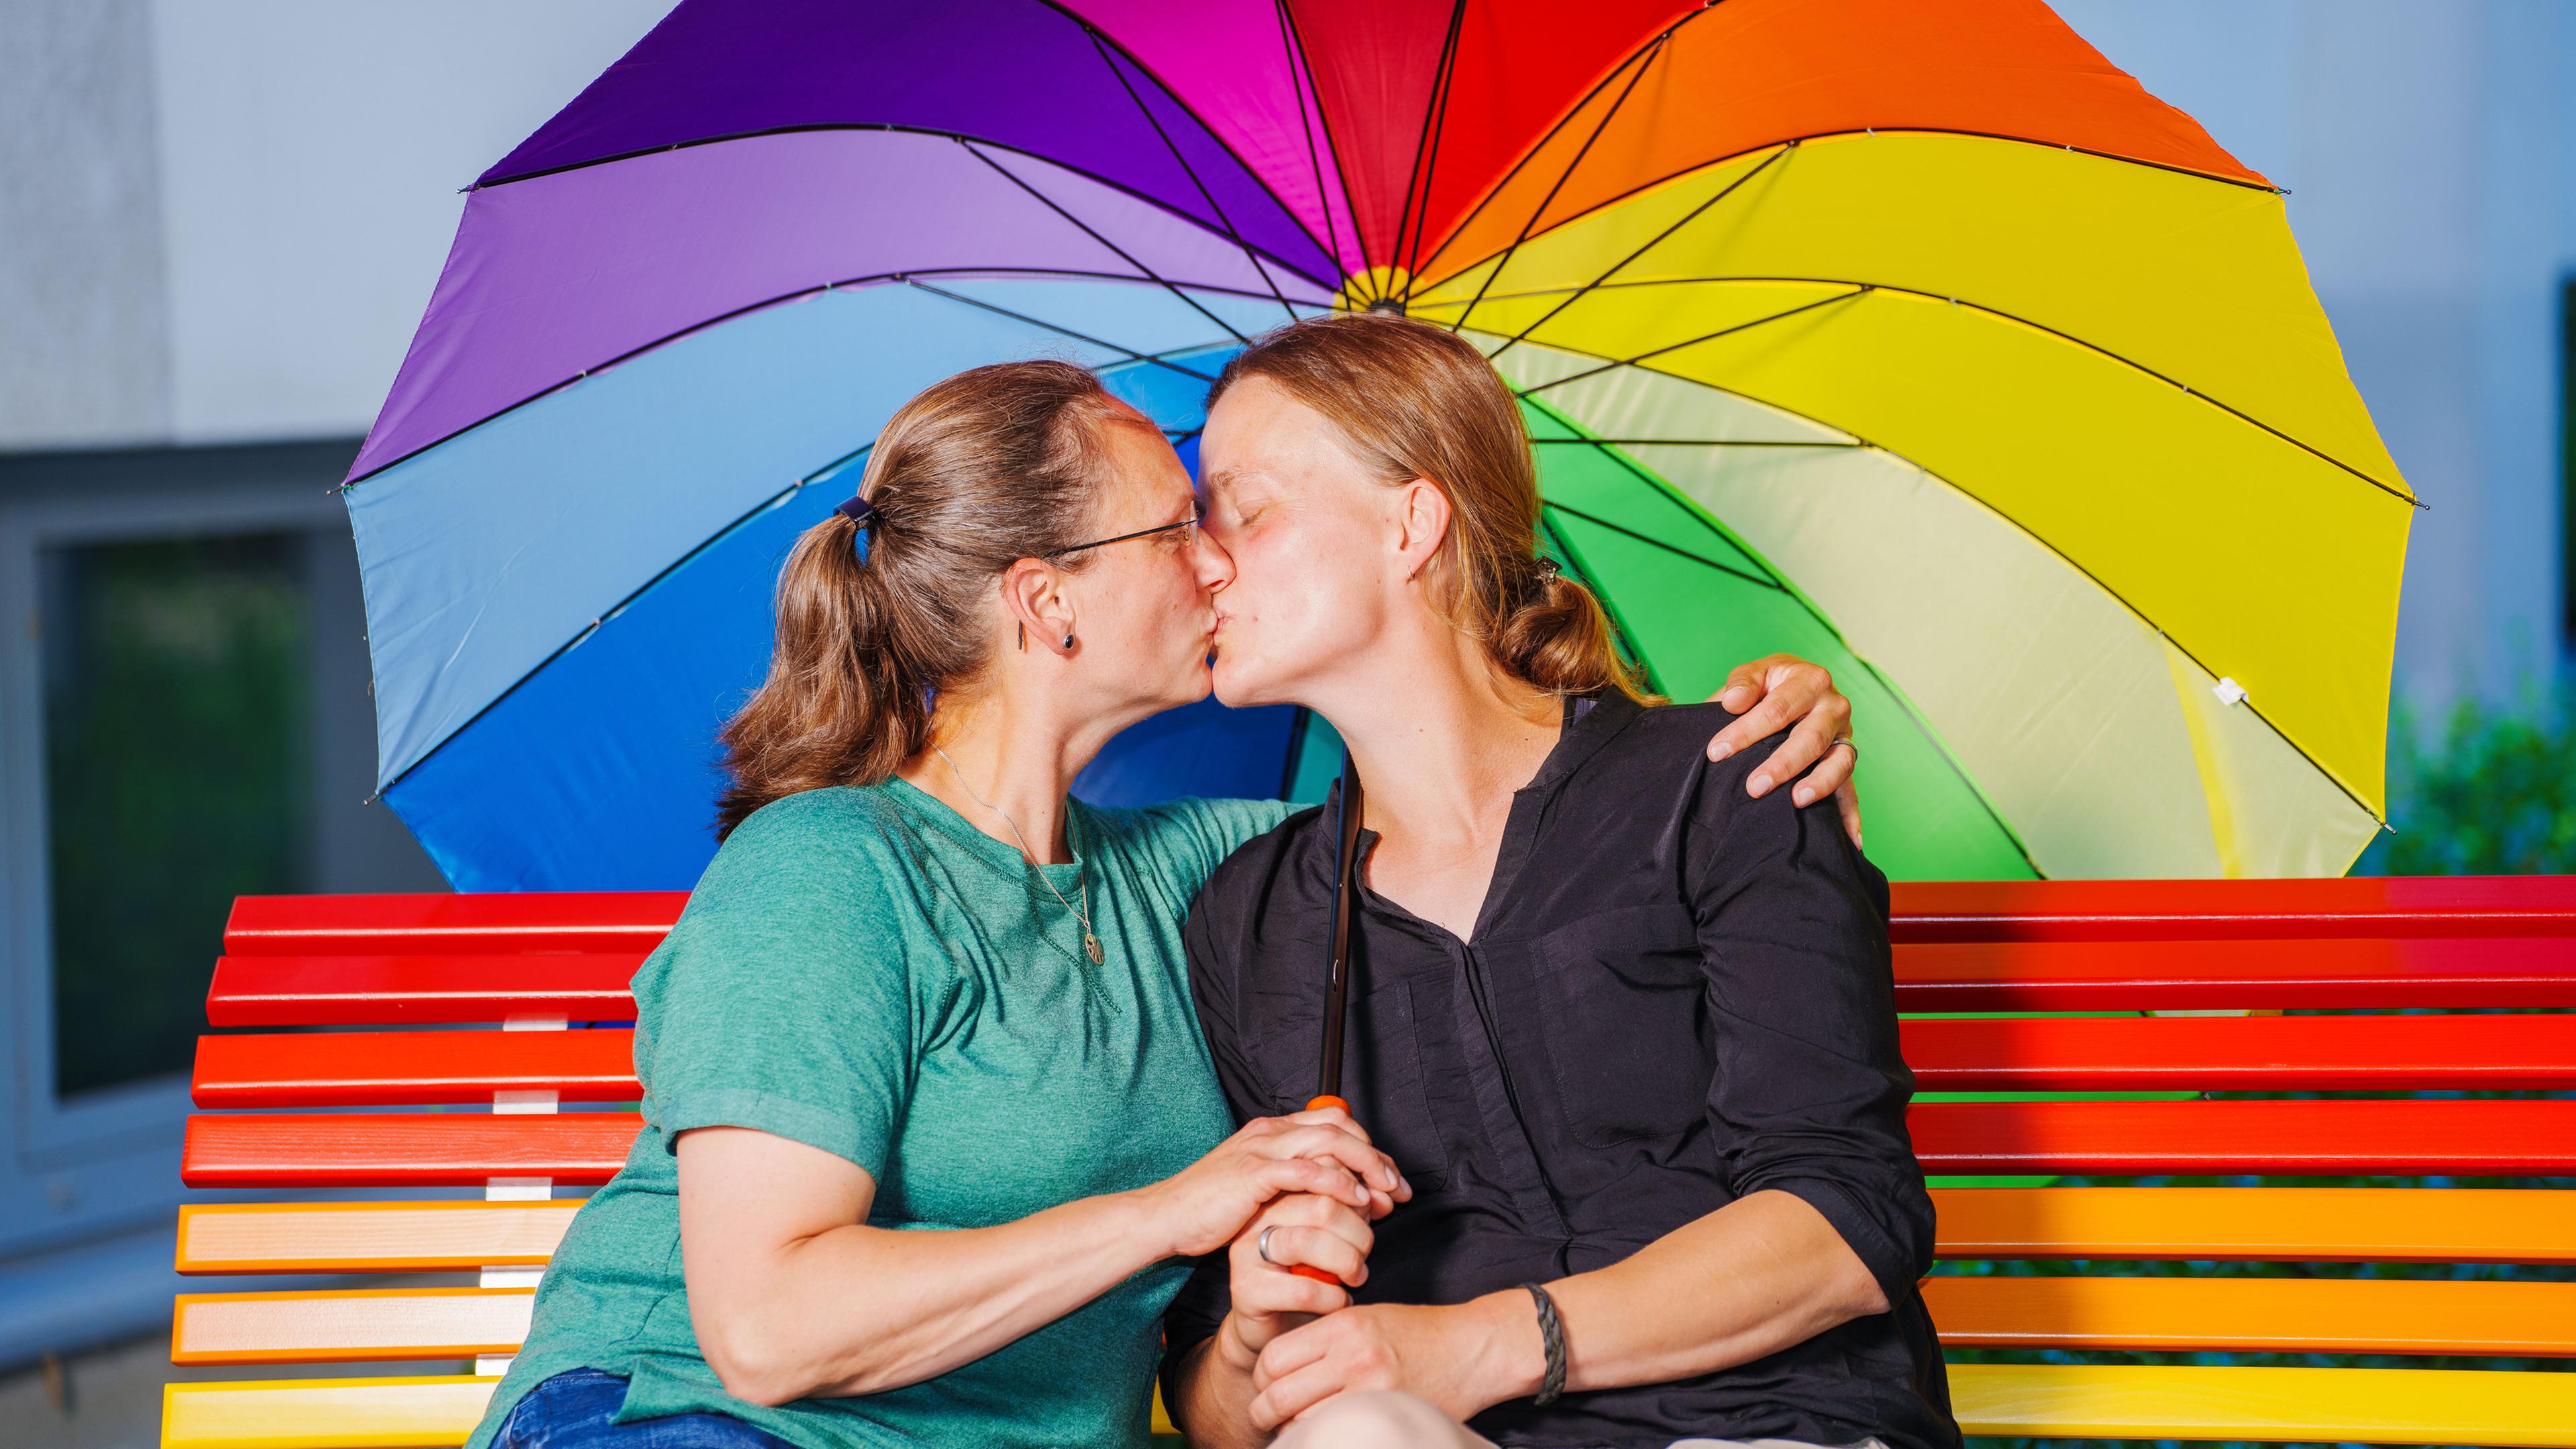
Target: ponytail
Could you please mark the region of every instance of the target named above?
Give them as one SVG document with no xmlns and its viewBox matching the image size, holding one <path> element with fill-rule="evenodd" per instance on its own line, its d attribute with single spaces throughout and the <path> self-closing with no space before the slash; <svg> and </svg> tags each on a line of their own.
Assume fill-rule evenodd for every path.
<svg viewBox="0 0 2576 1449">
<path fill-rule="evenodd" d="M 1096 486 L 1103 476 L 1102 433 L 1113 425 L 1153 426 L 1105 391 L 1091 372 L 1067 361 L 1032 361 L 979 367 L 932 385 L 890 418 L 872 448 L 855 504 L 846 504 L 800 536 L 781 573 L 776 597 L 776 641 L 766 680 L 720 732 L 730 781 L 717 802 L 718 839 L 767 804 L 804 789 L 881 783 L 932 743 L 932 698 L 970 684 L 990 662 L 982 608 L 999 575 L 1018 559 L 1047 556 L 1078 542 L 1095 514 Z M 1060 565 L 1077 572 L 1087 559 L 1076 553 Z"/>
</svg>

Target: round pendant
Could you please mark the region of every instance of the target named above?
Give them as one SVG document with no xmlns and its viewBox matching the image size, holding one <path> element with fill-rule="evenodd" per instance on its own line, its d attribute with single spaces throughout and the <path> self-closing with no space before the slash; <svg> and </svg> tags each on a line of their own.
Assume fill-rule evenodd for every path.
<svg viewBox="0 0 2576 1449">
<path fill-rule="evenodd" d="M 1096 965 L 1104 963 L 1105 957 L 1104 948 L 1096 935 L 1086 931 L 1084 937 L 1085 950 L 1091 962 Z"/>
</svg>

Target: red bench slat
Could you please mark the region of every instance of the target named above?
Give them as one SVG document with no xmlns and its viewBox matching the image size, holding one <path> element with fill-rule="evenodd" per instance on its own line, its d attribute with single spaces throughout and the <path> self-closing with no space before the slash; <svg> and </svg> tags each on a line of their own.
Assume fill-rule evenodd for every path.
<svg viewBox="0 0 2576 1449">
<path fill-rule="evenodd" d="M 517 953 L 528 952 L 647 952 L 665 935 L 686 902 L 687 892 L 533 892 L 237 897 L 225 929 L 224 952 L 233 956 Z"/>
<path fill-rule="evenodd" d="M 515 1015 L 559 1015 L 578 1022 L 632 1020 L 635 1012 L 629 984 L 645 952 L 595 954 L 487 955 L 227 956 L 218 960 L 208 998 L 208 1018 L 214 1026 L 433 1024 L 503 1021 Z"/>
<path fill-rule="evenodd" d="M 1893 886 L 1893 935 L 1898 942 L 2059 941 L 2576 936 L 2576 877 L 2359 878 L 2300 880 L 1973 882 L 1907 882 Z M 240 897 L 226 926 L 225 951 L 231 955 L 342 955 L 649 950 L 676 920 L 687 893 L 670 891 Z"/>
<path fill-rule="evenodd" d="M 1908 882 L 1892 887 L 1892 935 L 1901 942 L 2177 940 L 2356 937 L 2382 938 L 2533 936 L 2576 937 L 2576 876 L 2547 877 L 2367 877 L 2271 880 L 1977 882 Z"/>
<path fill-rule="evenodd" d="M 1954 1103 L 1917 1104 L 1908 1117 L 1917 1156 L 1928 1173 L 2259 1174 L 2531 1175 L 2576 1172 L 2576 1101 L 2540 1100 L 2326 1100 Z"/>
<path fill-rule="evenodd" d="M 1902 943 L 1894 948 L 1897 1005 L 1902 1012 L 2233 1009 L 2576 1008 L 2576 941 L 2544 938 L 2448 938 L 2405 940 L 2324 939 L 2007 943 Z"/>
<path fill-rule="evenodd" d="M 633 1113 L 597 1112 L 555 1115 L 290 1113 L 191 1116 L 182 1155 L 182 1180 L 189 1187 L 478 1185 L 494 1177 L 548 1177 L 562 1183 L 594 1184 L 606 1181 L 624 1162 L 640 1123 Z"/>
<path fill-rule="evenodd" d="M 501 1091 L 553 1091 L 564 1101 L 633 1101 L 640 1091 L 632 1065 L 633 1033 L 627 1029 L 563 1031 L 354 1032 L 200 1038 L 191 1092 L 196 1105 L 209 1108 L 412 1105 L 484 1101 Z"/>
<path fill-rule="evenodd" d="M 2576 1087 L 2576 1022 L 2564 1015 L 2006 1018 L 1907 1021 L 1901 1025 L 1903 1052 L 1924 1091 L 2207 1090 L 2546 1090 Z M 208 1108 L 371 1106 L 485 1102 L 501 1091 L 551 1091 L 568 1101 L 626 1101 L 638 1095 L 630 1030 L 315 1033 L 201 1038 L 192 1086 L 196 1105 Z"/>
<path fill-rule="evenodd" d="M 1931 1173 L 2524 1175 L 2576 1173 L 2576 1100 L 2349 1100 L 2270 1101 L 1931 1103 L 1914 1106 L 1909 1120 L 1917 1156 Z M 253 1114 L 192 1116 L 183 1155 L 183 1179 L 192 1187 L 471 1184 L 502 1176 L 542 1176 L 583 1184 L 604 1181 L 623 1162 L 638 1120 L 625 1113 L 538 1115 Z"/>
<path fill-rule="evenodd" d="M 2218 1009 L 2547 1008 L 2576 1007 L 2576 947 L 2553 939 L 2496 939 L 1914 944 L 1895 948 L 1896 1001 L 1903 1012 Z M 209 1021 L 219 1027 L 497 1022 L 517 1014 L 553 1014 L 573 1020 L 631 1020 L 635 1009 L 627 986 L 644 952 L 594 954 L 289 956 L 225 956 L 218 961 L 208 999 Z"/>
<path fill-rule="evenodd" d="M 1902 1053 L 1923 1090 L 1972 1091 L 2192 1090 L 2548 1090 L 2576 1087 L 2576 1018 L 2554 1014 L 2054 1018 L 1981 1018 L 1901 1022 Z"/>
</svg>

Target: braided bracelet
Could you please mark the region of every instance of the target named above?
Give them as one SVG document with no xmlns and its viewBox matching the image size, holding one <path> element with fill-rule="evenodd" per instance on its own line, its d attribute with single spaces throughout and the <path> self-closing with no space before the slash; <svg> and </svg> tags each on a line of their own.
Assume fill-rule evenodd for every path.
<svg viewBox="0 0 2576 1449">
<path fill-rule="evenodd" d="M 1546 1363 L 1542 1384 L 1532 1400 L 1533 1406 L 1546 1406 L 1556 1401 L 1563 1392 L 1567 1368 L 1566 1354 L 1560 1317 L 1552 1297 L 1536 1282 L 1521 1284 L 1533 1298 L 1542 1339 Z"/>
</svg>

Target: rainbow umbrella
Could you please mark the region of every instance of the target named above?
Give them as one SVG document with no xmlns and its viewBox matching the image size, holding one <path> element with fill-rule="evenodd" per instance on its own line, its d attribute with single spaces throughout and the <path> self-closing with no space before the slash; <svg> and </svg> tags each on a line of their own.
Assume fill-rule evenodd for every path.
<svg viewBox="0 0 2576 1449">
<path fill-rule="evenodd" d="M 1398 308 L 1471 336 L 1521 392 L 1542 461 L 1546 546 L 1595 585 L 1659 689 L 1696 698 L 1735 660 L 1787 648 L 1833 667 L 1866 732 L 1871 854 L 1896 877 L 2335 873 L 2376 831 L 2398 578 L 2413 501 L 2352 389 L 2271 187 L 2029 0 L 1600 0 L 1576 8 L 1521 0 L 949 0 L 930 6 L 790 0 L 691 0 L 476 184 L 429 312 L 345 487 L 367 585 L 384 795 L 461 888 L 686 886 L 713 849 L 714 729 L 763 672 L 776 568 L 793 538 L 848 492 L 873 432 L 913 390 L 966 365 L 1043 353 L 1089 362 L 1191 453 L 1207 379 L 1261 329 L 1332 308 Z M 1136 727 L 1077 786 L 1113 803 L 1200 792 L 1313 797 L 1335 752 L 1297 712 L 1199 706 Z"/>
</svg>

